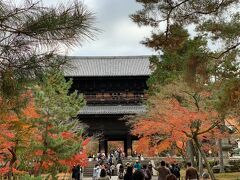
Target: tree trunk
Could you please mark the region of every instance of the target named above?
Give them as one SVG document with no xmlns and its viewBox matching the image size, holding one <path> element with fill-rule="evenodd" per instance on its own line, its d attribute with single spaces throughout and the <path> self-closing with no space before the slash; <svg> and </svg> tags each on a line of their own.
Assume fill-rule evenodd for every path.
<svg viewBox="0 0 240 180">
<path fill-rule="evenodd" d="M 35 176 L 37 176 L 41 175 L 42 171 L 42 168 L 45 158 L 47 155 L 48 141 L 47 143 L 48 131 L 48 122 L 49 118 L 47 116 L 45 127 L 45 131 L 43 131 L 42 136 L 44 149 L 42 154 L 41 159 L 39 163 L 39 167 L 35 174 Z"/>
<path fill-rule="evenodd" d="M 197 137 L 193 138 L 195 144 L 197 148 L 201 154 L 202 158 L 203 158 L 206 165 L 206 167 L 208 171 L 209 175 L 210 173 L 211 180 L 216 180 L 216 179 L 212 170 L 206 156 L 204 152 L 202 151 L 201 146 L 199 142 Z"/>
<path fill-rule="evenodd" d="M 188 162 L 189 160 L 194 167 L 195 165 L 194 156 L 193 147 L 194 149 L 192 140 L 188 140 L 187 143 L 187 150 Z"/>
<path fill-rule="evenodd" d="M 218 139 L 219 153 L 218 151 L 219 161 L 220 169 L 220 173 L 224 173 L 224 164 L 223 157 L 222 144 L 222 140 L 220 139 Z"/>
<path fill-rule="evenodd" d="M 9 171 L 7 176 L 8 178 L 8 180 L 11 180 L 13 175 L 13 171 L 12 171 L 14 163 L 16 162 L 17 158 L 16 153 L 16 149 L 15 148 L 11 149 L 10 148 L 8 149 L 12 156 L 12 157 L 9 164 L 10 171 Z"/>
<path fill-rule="evenodd" d="M 198 163 L 199 167 L 199 171 L 200 177 L 202 176 L 203 172 L 203 165 L 201 152 L 198 150 L 198 156 L 199 154 L 198 158 L 199 156 L 198 160 L 199 158 L 199 165 Z"/>
</svg>

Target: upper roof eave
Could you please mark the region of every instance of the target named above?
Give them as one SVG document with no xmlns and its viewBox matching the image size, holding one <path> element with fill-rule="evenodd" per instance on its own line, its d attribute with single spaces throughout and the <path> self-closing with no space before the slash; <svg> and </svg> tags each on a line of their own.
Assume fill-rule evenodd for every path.
<svg viewBox="0 0 240 180">
<path fill-rule="evenodd" d="M 137 76 L 149 76 L 151 73 L 149 58 L 151 56 L 90 56 L 78 56 L 80 57 L 74 56 L 70 56 L 70 61 L 68 62 L 68 66 L 64 68 L 64 72 L 66 77 L 106 77 Z"/>
</svg>

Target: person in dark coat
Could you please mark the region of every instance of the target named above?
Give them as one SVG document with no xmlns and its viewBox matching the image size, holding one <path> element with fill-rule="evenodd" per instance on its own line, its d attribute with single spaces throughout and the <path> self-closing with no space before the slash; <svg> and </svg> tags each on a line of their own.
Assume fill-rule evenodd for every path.
<svg viewBox="0 0 240 180">
<path fill-rule="evenodd" d="M 179 168 L 178 164 L 172 164 L 170 169 L 171 173 L 175 175 L 178 180 L 180 179 L 180 166 Z"/>
<path fill-rule="evenodd" d="M 152 178 L 152 176 L 150 170 L 148 169 L 146 164 L 144 164 L 141 171 L 143 172 L 145 179 L 146 180 L 151 180 Z"/>
<path fill-rule="evenodd" d="M 80 166 L 79 165 L 77 166 L 74 165 L 72 169 L 72 179 L 77 180 L 81 179 L 80 178 Z M 78 169 L 79 169 L 79 170 L 78 171 Z"/>
<path fill-rule="evenodd" d="M 135 170 L 135 173 L 134 171 L 132 178 L 133 176 L 132 180 L 145 180 L 144 174 L 140 171 L 142 170 Z"/>
<path fill-rule="evenodd" d="M 148 169 L 150 172 L 152 177 L 153 175 L 153 167 L 151 163 L 148 165 Z"/>
<path fill-rule="evenodd" d="M 76 178 L 75 169 L 76 169 L 75 164 L 72 168 L 72 179 L 75 179 Z"/>
<path fill-rule="evenodd" d="M 124 180 L 132 180 L 133 178 L 133 166 L 127 166 L 126 174 L 124 176 Z"/>
</svg>

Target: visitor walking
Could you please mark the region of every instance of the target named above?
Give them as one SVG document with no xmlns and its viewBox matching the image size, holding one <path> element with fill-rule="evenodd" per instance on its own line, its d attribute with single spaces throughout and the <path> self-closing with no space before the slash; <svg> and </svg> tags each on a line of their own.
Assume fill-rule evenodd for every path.
<svg viewBox="0 0 240 180">
<path fill-rule="evenodd" d="M 142 172 L 142 171 L 136 169 L 134 172 L 132 178 L 133 176 L 132 180 L 145 180 L 144 175 Z"/>
<path fill-rule="evenodd" d="M 113 154 L 110 154 L 108 162 L 110 165 L 110 167 L 113 163 Z"/>
<path fill-rule="evenodd" d="M 151 180 L 152 178 L 151 173 L 147 167 L 147 166 L 145 163 L 142 167 L 142 171 L 144 175 L 145 180 Z"/>
<path fill-rule="evenodd" d="M 153 175 L 153 167 L 151 163 L 149 161 L 148 170 L 150 171 L 151 175 L 152 177 Z"/>
<path fill-rule="evenodd" d="M 110 180 L 110 178 L 107 174 L 107 173 L 105 169 L 101 169 L 100 176 L 98 179 L 99 180 Z"/>
<path fill-rule="evenodd" d="M 116 164 L 117 176 L 119 174 L 119 170 L 121 165 L 122 165 L 122 161 L 118 161 L 117 166 Z"/>
<path fill-rule="evenodd" d="M 76 172 L 76 166 L 74 165 L 72 169 L 72 179 L 75 180 L 76 180 L 77 175 Z"/>
<path fill-rule="evenodd" d="M 126 174 L 124 176 L 124 180 L 132 180 L 133 178 L 133 167 L 129 165 L 130 166 L 127 166 Z"/>
<path fill-rule="evenodd" d="M 80 177 L 81 169 L 80 165 L 75 166 L 75 164 L 72 169 L 72 179 L 76 180 L 80 180 L 80 179 L 81 175 Z"/>
<path fill-rule="evenodd" d="M 76 180 L 80 180 L 80 177 L 81 169 L 80 165 L 77 165 L 76 168 Z"/>
<path fill-rule="evenodd" d="M 180 166 L 179 168 L 178 164 L 173 164 L 175 163 L 171 164 L 171 168 L 170 169 L 171 173 L 175 175 L 178 180 L 180 180 Z"/>
<path fill-rule="evenodd" d="M 192 165 L 189 161 L 187 164 L 186 174 L 185 179 L 188 180 L 199 180 L 199 176 L 197 171 L 196 168 L 192 167 Z"/>
<path fill-rule="evenodd" d="M 158 176 L 158 180 L 166 180 L 167 175 L 171 174 L 170 170 L 166 167 L 166 165 L 165 161 L 161 161 L 161 166 L 159 167 L 153 167 L 157 172 L 158 170 L 159 175 Z"/>
<path fill-rule="evenodd" d="M 100 173 L 101 171 L 100 166 L 97 164 L 96 164 L 93 170 L 93 180 L 98 180 L 99 176 L 100 178 Z"/>
<path fill-rule="evenodd" d="M 113 163 L 110 167 L 111 172 L 111 176 L 114 176 L 115 165 Z"/>
<path fill-rule="evenodd" d="M 208 172 L 203 172 L 202 177 L 203 180 L 209 180 L 210 178 L 210 176 Z"/>
<path fill-rule="evenodd" d="M 177 180 L 177 177 L 173 174 L 169 174 L 168 176 L 167 174 L 166 180 Z"/>
<path fill-rule="evenodd" d="M 140 171 L 142 167 L 141 166 L 141 162 L 140 164 L 139 160 L 136 160 L 135 164 L 134 162 L 134 170 L 139 170 Z"/>
<path fill-rule="evenodd" d="M 118 173 L 118 180 L 123 180 L 124 178 L 124 166 L 122 165 L 120 165 Z"/>
<path fill-rule="evenodd" d="M 105 171 L 106 169 L 107 174 L 110 178 L 111 179 L 112 174 L 111 167 L 109 163 L 108 162 L 105 166 Z"/>
</svg>

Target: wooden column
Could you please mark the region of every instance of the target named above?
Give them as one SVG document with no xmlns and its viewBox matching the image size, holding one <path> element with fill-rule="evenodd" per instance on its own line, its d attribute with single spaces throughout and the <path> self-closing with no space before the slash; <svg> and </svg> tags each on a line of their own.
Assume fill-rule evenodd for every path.
<svg viewBox="0 0 240 180">
<path fill-rule="evenodd" d="M 99 152 L 101 153 L 105 153 L 107 156 L 107 141 L 104 137 L 100 139 L 99 142 Z"/>
<path fill-rule="evenodd" d="M 127 135 L 126 139 L 124 141 L 124 150 L 126 157 L 132 156 L 132 139 L 131 135 Z"/>
</svg>

